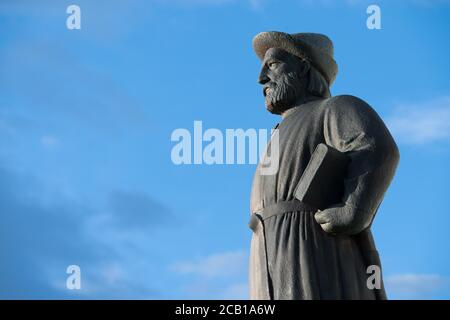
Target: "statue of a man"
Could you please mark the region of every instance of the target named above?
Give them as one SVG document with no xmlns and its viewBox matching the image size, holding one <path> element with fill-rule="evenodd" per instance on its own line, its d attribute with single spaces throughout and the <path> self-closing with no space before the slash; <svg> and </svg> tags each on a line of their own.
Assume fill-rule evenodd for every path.
<svg viewBox="0 0 450 320">
<path fill-rule="evenodd" d="M 376 112 L 366 103 L 360 99 L 349 95 L 331 97 L 329 89 L 337 74 L 337 65 L 333 58 L 333 44 L 325 35 L 308 33 L 290 34 L 279 32 L 262 32 L 253 39 L 253 48 L 263 63 L 258 82 L 262 85 L 267 111 L 282 116 L 282 121 L 277 125 L 279 144 L 279 165 L 277 173 L 272 175 L 261 174 L 259 165 L 254 178 L 251 196 L 251 212 L 258 222 L 252 226 L 253 232 L 250 259 L 250 295 L 252 299 L 386 299 L 381 273 L 377 283 L 370 283 L 369 277 L 381 269 L 380 261 L 370 230 L 374 216 L 393 177 L 399 160 L 398 149 L 390 133 Z M 294 191 L 317 145 L 323 143 L 343 153 L 350 159 L 344 181 L 342 202 L 322 210 L 317 209 L 294 198 Z"/>
</svg>

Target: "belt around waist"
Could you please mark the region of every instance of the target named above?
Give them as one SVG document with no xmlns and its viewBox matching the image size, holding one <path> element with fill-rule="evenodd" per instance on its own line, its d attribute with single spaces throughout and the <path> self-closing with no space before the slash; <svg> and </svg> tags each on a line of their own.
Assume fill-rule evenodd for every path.
<svg viewBox="0 0 450 320">
<path fill-rule="evenodd" d="M 293 200 L 291 201 L 281 201 L 268 206 L 264 208 L 260 212 L 256 212 L 251 215 L 249 225 L 250 229 L 255 230 L 258 223 L 276 215 L 283 214 L 289 212 L 299 211 L 310 212 L 314 212 L 318 209 L 310 205 L 304 203 L 298 200 Z"/>
</svg>

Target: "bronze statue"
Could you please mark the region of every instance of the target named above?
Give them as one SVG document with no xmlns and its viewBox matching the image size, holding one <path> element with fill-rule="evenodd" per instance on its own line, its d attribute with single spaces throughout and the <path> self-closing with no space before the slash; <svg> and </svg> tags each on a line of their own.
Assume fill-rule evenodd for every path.
<svg viewBox="0 0 450 320">
<path fill-rule="evenodd" d="M 383 283 L 377 289 L 367 286 L 368 266 L 382 267 L 370 230 L 374 216 L 393 177 L 399 160 L 398 149 L 390 133 L 376 112 L 366 103 L 360 99 L 349 95 L 331 97 L 329 89 L 335 79 L 338 67 L 333 58 L 333 44 L 325 35 L 309 33 L 289 34 L 278 32 L 262 32 L 253 39 L 253 48 L 263 63 L 258 82 L 262 85 L 267 111 L 282 116 L 282 121 L 277 125 L 279 144 L 279 165 L 277 173 L 272 175 L 261 174 L 259 165 L 254 178 L 251 196 L 251 227 L 253 231 L 250 259 L 250 298 L 255 299 L 386 299 Z M 349 159 L 342 185 L 340 201 L 322 209 L 296 199 L 295 192 L 313 153 L 319 144 L 323 144 L 342 153 Z M 320 178 L 320 183 L 326 187 L 327 178 Z"/>
</svg>

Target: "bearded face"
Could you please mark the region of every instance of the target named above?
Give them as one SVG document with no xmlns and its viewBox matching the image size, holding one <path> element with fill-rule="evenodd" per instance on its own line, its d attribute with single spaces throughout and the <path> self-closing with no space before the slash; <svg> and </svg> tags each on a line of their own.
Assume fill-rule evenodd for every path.
<svg viewBox="0 0 450 320">
<path fill-rule="evenodd" d="M 301 68 L 302 61 L 298 58 L 283 50 L 276 48 L 272 48 L 267 51 L 263 61 L 263 65 L 259 79 L 259 83 L 263 85 L 263 93 L 265 97 L 266 109 L 273 114 L 281 114 L 285 111 L 295 106 L 297 101 L 299 101 L 304 93 L 305 86 L 304 81 L 299 75 Z"/>
<path fill-rule="evenodd" d="M 276 81 L 272 81 L 268 82 L 266 86 L 264 86 L 264 91 L 266 107 L 268 111 L 274 114 L 280 114 L 282 113 L 291 107 L 293 107 L 299 96 L 299 89 L 301 85 L 298 78 L 296 72 L 289 72 L 281 75 Z"/>
</svg>

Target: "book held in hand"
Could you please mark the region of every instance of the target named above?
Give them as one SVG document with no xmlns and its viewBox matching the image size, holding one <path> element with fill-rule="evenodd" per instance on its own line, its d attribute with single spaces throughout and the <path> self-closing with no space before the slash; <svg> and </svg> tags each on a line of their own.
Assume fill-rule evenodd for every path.
<svg viewBox="0 0 450 320">
<path fill-rule="evenodd" d="M 350 160 L 346 154 L 335 149 L 325 144 L 321 143 L 316 148 L 311 156 L 310 160 L 301 177 L 294 194 L 297 199 L 305 203 L 313 206 L 321 210 L 323 210 L 335 204 L 342 202 L 344 190 L 344 182 L 347 172 L 348 164 Z"/>
</svg>

